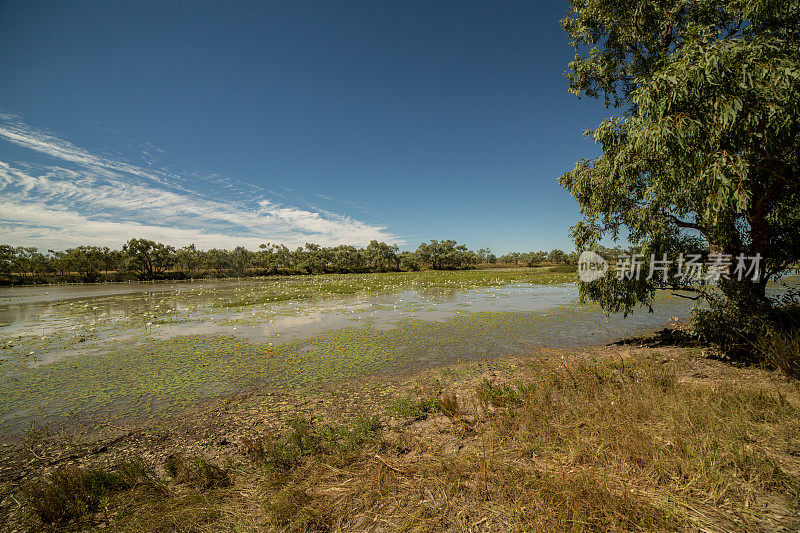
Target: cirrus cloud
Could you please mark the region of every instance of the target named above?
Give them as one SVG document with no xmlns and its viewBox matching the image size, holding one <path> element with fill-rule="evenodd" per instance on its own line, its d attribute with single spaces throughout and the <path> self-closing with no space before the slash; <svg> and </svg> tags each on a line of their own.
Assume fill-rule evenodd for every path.
<svg viewBox="0 0 800 533">
<path fill-rule="evenodd" d="M 350 244 L 365 245 L 372 239 L 401 244 L 401 240 L 384 227 L 360 221 L 342 214 L 304 209 L 276 202 L 258 187 L 250 184 L 235 185 L 232 181 L 210 176 L 206 183 L 215 182 L 214 198 L 192 189 L 197 173 L 189 173 L 188 179 L 174 172 L 146 169 L 118 159 L 95 154 L 17 121 L 8 121 L 0 126 L 0 140 L 34 152 L 42 162 L 0 160 L 0 241 L 12 244 L 58 249 L 85 244 L 119 247 L 121 243 L 133 237 L 143 237 L 179 246 L 192 243 L 202 248 L 244 246 L 252 249 L 265 242 L 281 243 L 292 247 L 311 242 L 324 245 Z"/>
</svg>

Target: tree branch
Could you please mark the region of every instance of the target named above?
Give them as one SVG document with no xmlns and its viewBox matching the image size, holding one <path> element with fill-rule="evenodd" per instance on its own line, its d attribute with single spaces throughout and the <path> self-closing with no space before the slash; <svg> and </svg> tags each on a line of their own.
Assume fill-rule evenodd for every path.
<svg viewBox="0 0 800 533">
<path fill-rule="evenodd" d="M 685 295 L 673 292 L 672 295 L 678 297 L 696 301 L 702 298 L 704 294 L 699 294 L 695 296 Z"/>
<path fill-rule="evenodd" d="M 680 219 L 676 216 L 668 211 L 662 211 L 661 214 L 673 222 L 678 228 L 693 229 L 699 231 L 707 241 L 709 240 L 706 234 L 706 228 L 702 225 L 697 223 L 687 222 Z"/>
</svg>

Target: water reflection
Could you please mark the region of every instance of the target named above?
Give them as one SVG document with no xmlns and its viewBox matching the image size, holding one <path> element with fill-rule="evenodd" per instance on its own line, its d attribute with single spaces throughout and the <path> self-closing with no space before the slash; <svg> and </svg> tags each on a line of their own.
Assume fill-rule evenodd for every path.
<svg viewBox="0 0 800 533">
<path fill-rule="evenodd" d="M 53 287 L 46 291 L 39 287 L 0 289 L 0 316 L 5 324 L 0 330 L 1 360 L 28 357 L 28 366 L 41 366 L 70 355 L 86 355 L 108 348 L 113 341 L 152 338 L 164 340 L 185 335 L 227 334 L 248 342 L 279 345 L 350 327 L 368 327 L 384 331 L 394 329 L 400 321 L 414 320 L 438 323 L 471 313 L 513 312 L 562 315 L 572 309 L 580 312 L 533 326 L 524 340 L 533 344 L 561 346 L 598 342 L 663 326 L 673 316 L 687 316 L 690 306 L 687 301 L 673 298 L 661 299 L 654 313 L 637 313 L 627 318 L 618 317 L 606 318 L 594 308 L 581 308 L 577 305 L 578 289 L 575 285 L 544 285 L 516 284 L 460 290 L 449 288 L 408 289 L 390 293 L 373 293 L 317 299 L 259 303 L 231 308 L 219 305 L 258 292 L 265 280 L 226 281 L 170 284 Z"/>
</svg>

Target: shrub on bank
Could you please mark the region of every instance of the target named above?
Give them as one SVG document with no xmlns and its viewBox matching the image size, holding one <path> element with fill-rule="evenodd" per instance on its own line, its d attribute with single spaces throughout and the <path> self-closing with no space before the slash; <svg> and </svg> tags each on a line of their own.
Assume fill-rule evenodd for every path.
<svg viewBox="0 0 800 533">
<path fill-rule="evenodd" d="M 800 304 L 794 303 L 776 307 L 768 314 L 752 313 L 725 305 L 719 300 L 713 300 L 709 309 L 695 310 L 690 323 L 690 331 L 702 341 L 714 346 L 727 358 L 763 362 L 773 368 L 779 369 L 791 378 L 800 378 Z"/>
</svg>

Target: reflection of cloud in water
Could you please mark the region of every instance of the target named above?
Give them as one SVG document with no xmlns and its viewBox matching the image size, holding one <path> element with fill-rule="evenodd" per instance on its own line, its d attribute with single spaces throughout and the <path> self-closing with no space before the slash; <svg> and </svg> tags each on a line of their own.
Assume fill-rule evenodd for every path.
<svg viewBox="0 0 800 533">
<path fill-rule="evenodd" d="M 255 315 L 251 311 L 227 314 L 223 325 L 211 318 L 190 324 L 179 324 L 158 333 L 160 339 L 181 335 L 194 335 L 219 333 L 232 334 L 241 339 L 256 343 L 272 342 L 278 344 L 311 337 L 327 331 L 351 327 L 369 326 L 384 331 L 394 328 L 399 321 L 410 318 L 426 321 L 445 321 L 465 312 L 517 311 L 526 312 L 542 311 L 556 307 L 575 304 L 577 296 L 577 288 L 571 285 L 549 286 L 510 285 L 491 289 L 429 291 L 404 291 L 393 294 L 361 295 L 299 306 L 292 304 L 294 314 L 278 314 L 286 311 L 289 306 L 277 307 L 280 313 Z"/>
<path fill-rule="evenodd" d="M 43 325 L 48 335 L 60 335 L 74 343 L 30 340 L 42 364 L 79 351 L 91 356 L 92 348 L 100 349 L 115 339 L 157 338 L 164 340 L 180 336 L 231 335 L 248 342 L 278 345 L 310 338 L 334 330 L 365 327 L 386 331 L 396 328 L 399 323 L 408 319 L 430 322 L 444 322 L 469 313 L 528 312 L 545 315 L 554 310 L 575 308 L 579 291 L 575 285 L 539 285 L 517 284 L 461 290 L 446 288 L 352 295 L 323 299 L 257 303 L 249 306 L 228 308 L 216 305 L 221 299 L 215 291 L 187 290 L 191 285 L 185 284 L 180 292 L 165 285 L 162 291 L 125 292 L 131 288 L 118 287 L 119 294 L 108 295 L 103 288 L 87 287 L 86 291 L 94 297 L 62 303 L 51 300 L 14 304 L 17 310 L 5 305 L 5 315 L 22 318 L 0 329 L 0 338 L 11 339 L 25 331 L 40 332 Z M 588 338 L 598 334 L 599 328 L 623 331 L 650 325 L 660 327 L 666 321 L 662 314 L 637 313 L 623 321 L 606 321 L 593 311 L 592 326 L 575 324 L 575 318 L 563 320 L 569 324 L 550 324 L 542 334 L 556 342 L 560 337 L 577 335 Z M 160 312 L 161 319 L 144 328 L 141 317 Z M 91 332 L 92 340 L 78 347 L 73 341 Z M 193 296 L 189 306 L 183 301 L 180 293 Z M 78 295 L 80 287 L 69 287 L 70 295 Z M 43 295 L 40 290 L 35 298 L 52 298 L 53 294 Z M 138 326 L 131 326 L 138 319 Z"/>
</svg>

